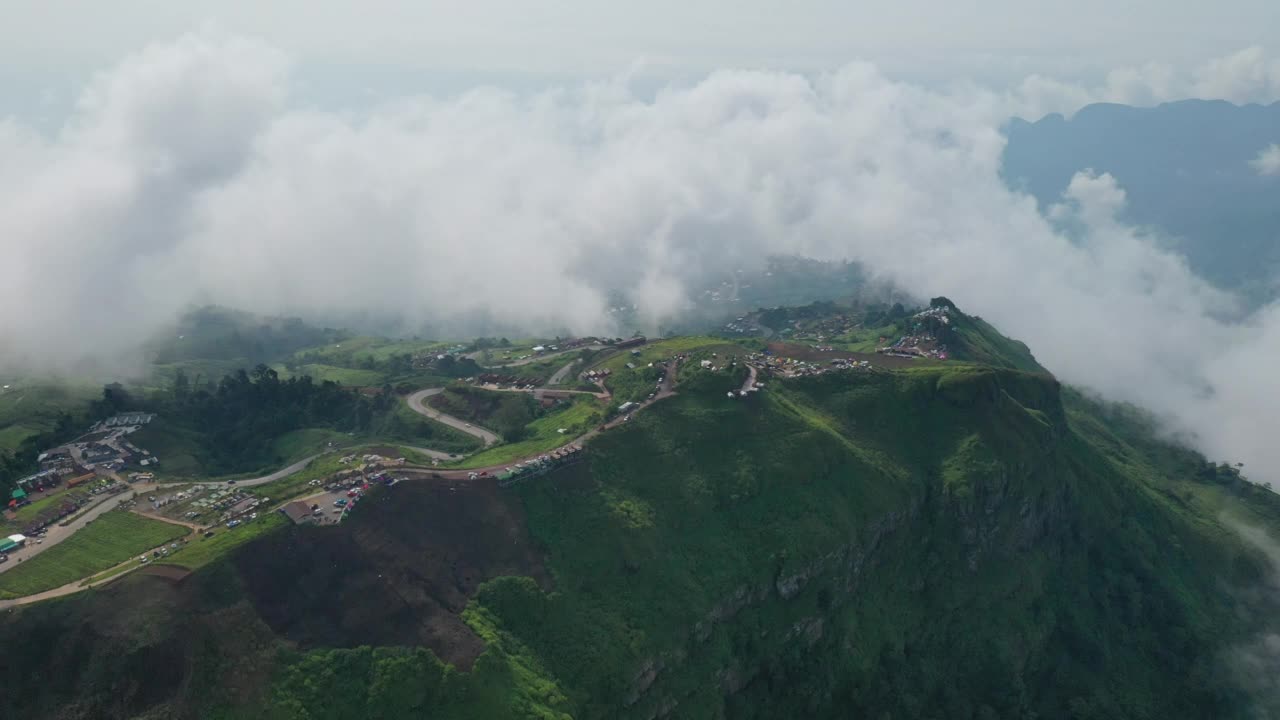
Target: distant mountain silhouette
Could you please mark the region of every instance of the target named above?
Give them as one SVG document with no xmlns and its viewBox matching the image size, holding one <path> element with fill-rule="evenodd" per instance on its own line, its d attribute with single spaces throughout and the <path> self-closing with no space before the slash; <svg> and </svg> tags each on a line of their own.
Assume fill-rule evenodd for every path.
<svg viewBox="0 0 1280 720">
<path fill-rule="evenodd" d="M 1239 106 L 1223 101 L 1186 100 L 1146 109 L 1114 104 L 1096 104 L 1085 107 L 1069 119 L 1055 113 L 1033 123 L 1015 117 L 1008 125 L 1003 171 L 1008 185 L 1034 195 L 1044 206 L 1058 201 L 1074 173 L 1088 169 L 1112 174 L 1129 195 L 1128 220 L 1162 230 L 1202 276 L 1225 288 L 1241 291 L 1257 303 L 1276 296 L 1272 283 L 1280 274 L 1280 177 L 1261 177 L 1250 163 L 1269 145 L 1280 142 L 1280 104 Z"/>
</svg>

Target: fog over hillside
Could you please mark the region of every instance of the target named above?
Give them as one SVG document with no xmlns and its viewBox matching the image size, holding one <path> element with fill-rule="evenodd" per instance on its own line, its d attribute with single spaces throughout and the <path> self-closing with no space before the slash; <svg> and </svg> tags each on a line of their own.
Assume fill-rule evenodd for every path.
<svg viewBox="0 0 1280 720">
<path fill-rule="evenodd" d="M 863 261 L 883 279 L 923 296 L 943 294 L 1023 341 L 1062 379 L 1155 409 L 1213 458 L 1243 462 L 1256 480 L 1276 477 L 1280 451 L 1269 436 L 1279 387 L 1270 366 L 1280 350 L 1280 305 L 1245 312 L 1239 298 L 1205 283 L 1151 235 L 1124 222 L 1126 190 L 1107 174 L 1077 173 L 1057 203 L 1041 212 L 1034 197 L 1009 190 L 1000 174 L 1009 97 L 972 88 L 942 92 L 896 82 L 865 63 L 818 76 L 725 70 L 643 100 L 620 79 L 520 96 L 487 87 L 451 98 L 405 97 L 351 115 L 290 104 L 290 60 L 276 50 L 245 39 L 202 34 L 147 48 L 92 80 L 63 129 L 49 137 L 15 120 L 0 121 L 0 329 L 4 364 L 46 369 L 129 352 L 188 303 L 213 302 L 262 312 L 331 316 L 345 312 L 396 313 L 411 327 L 450 315 L 484 314 L 527 326 L 607 331 L 606 295 L 619 287 L 638 299 L 645 317 L 657 322 L 685 304 L 685 289 L 705 272 L 752 264 L 771 252 Z M 1244 73 L 1270 92 L 1272 76 Z"/>
</svg>

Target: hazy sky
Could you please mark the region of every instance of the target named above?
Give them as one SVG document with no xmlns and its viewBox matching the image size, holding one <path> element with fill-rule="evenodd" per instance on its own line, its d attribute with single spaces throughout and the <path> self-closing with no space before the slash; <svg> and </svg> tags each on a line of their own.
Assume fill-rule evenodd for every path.
<svg viewBox="0 0 1280 720">
<path fill-rule="evenodd" d="M 71 98 L 87 73 L 143 46 L 211 24 L 226 32 L 256 37 L 286 52 L 298 65 L 296 76 L 310 95 L 350 103 L 364 92 L 380 95 L 457 90 L 481 80 L 514 87 L 587 76 L 611 75 L 639 65 L 641 74 L 657 78 L 693 78 L 719 68 L 798 70 L 835 69 L 853 60 L 868 60 L 896 78 L 925 83 L 949 82 L 963 77 L 1003 86 L 1035 73 L 1078 82 L 1094 82 L 1116 67 L 1161 64 L 1184 68 L 1252 46 L 1274 49 L 1280 32 L 1280 2 L 1269 0 L 1128 0 L 1118 3 L 1111 0 L 803 0 L 787 3 L 752 0 L 650 0 L 640 3 L 569 0 L 327 0 L 119 0 L 110 3 L 82 0 L 0 0 L 0 75 L 11 105 L 41 103 L 60 106 Z"/>
</svg>

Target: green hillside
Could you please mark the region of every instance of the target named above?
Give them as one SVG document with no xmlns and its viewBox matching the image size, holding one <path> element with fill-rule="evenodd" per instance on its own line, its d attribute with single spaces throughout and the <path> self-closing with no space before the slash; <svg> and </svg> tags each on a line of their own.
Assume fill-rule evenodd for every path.
<svg viewBox="0 0 1280 720">
<path fill-rule="evenodd" d="M 929 309 L 913 318 L 916 324 L 923 327 L 951 348 L 952 358 L 1030 372 L 1047 372 L 1035 359 L 1030 350 L 1024 343 L 1004 336 L 994 327 L 979 317 L 965 315 L 946 297 L 938 297 L 931 301 Z"/>
<path fill-rule="evenodd" d="M 1230 470 L 1163 443 L 1138 411 L 1106 406 L 1059 385 L 1026 355 L 983 323 L 962 320 L 957 332 L 972 331 L 993 363 L 928 363 L 906 370 L 854 370 L 770 383 L 765 391 L 731 401 L 724 396 L 741 379 L 718 372 L 691 373 L 677 393 L 587 444 L 586 461 L 505 489 L 486 482 L 407 482 L 374 494 L 343 524 L 329 529 L 282 527 L 178 583 L 135 574 L 97 591 L 0 615 L 0 648 L 23 661 L 0 680 L 0 717 L 385 718 L 1254 718 L 1274 711 L 1241 685 L 1231 660 L 1270 629 L 1266 558 L 1227 527 L 1227 513 L 1276 534 L 1280 529 L 1280 501 Z"/>
</svg>

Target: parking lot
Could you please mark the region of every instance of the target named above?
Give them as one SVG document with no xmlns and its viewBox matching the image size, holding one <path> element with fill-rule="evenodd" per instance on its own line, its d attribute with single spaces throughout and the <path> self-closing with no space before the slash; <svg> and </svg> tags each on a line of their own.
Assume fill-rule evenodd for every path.
<svg viewBox="0 0 1280 720">
<path fill-rule="evenodd" d="M 345 514 L 358 503 L 364 492 L 358 485 L 352 488 L 338 488 L 330 490 L 322 490 L 315 494 L 299 499 L 313 509 L 312 515 L 314 523 L 321 525 L 336 524 L 345 518 Z"/>
</svg>

